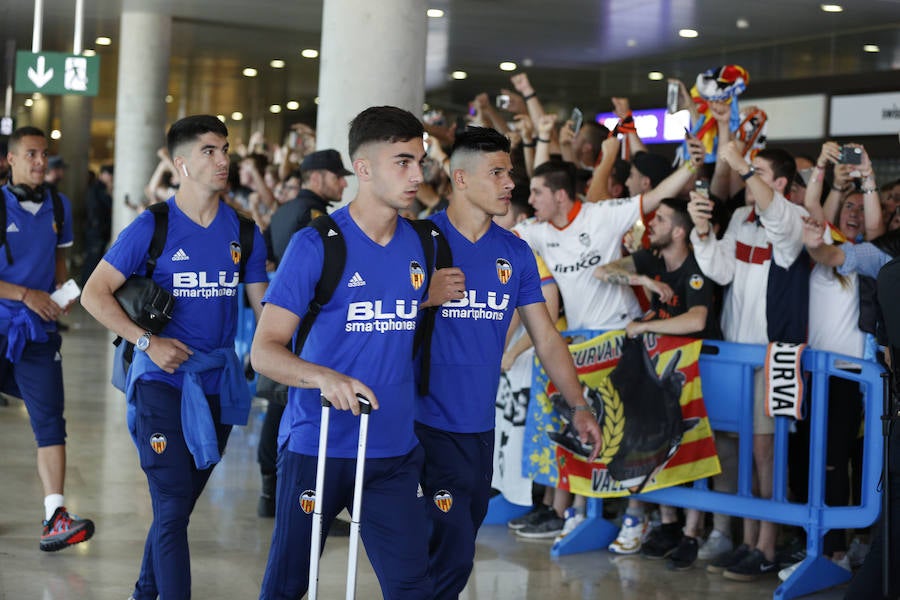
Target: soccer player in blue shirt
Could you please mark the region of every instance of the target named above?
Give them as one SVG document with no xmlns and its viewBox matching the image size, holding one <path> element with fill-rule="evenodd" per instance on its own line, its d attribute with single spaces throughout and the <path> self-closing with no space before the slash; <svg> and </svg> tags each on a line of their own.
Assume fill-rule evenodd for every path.
<svg viewBox="0 0 900 600">
<path fill-rule="evenodd" d="M 416 406 L 416 434 L 426 453 L 422 487 L 429 504 L 432 533 L 429 542 L 429 569 L 435 584 L 435 599 L 455 599 L 464 588 L 473 566 L 476 535 L 487 511 L 492 475 L 496 396 L 506 335 L 513 312 L 516 308 L 534 344 L 537 356 L 573 411 L 574 424 L 582 440 L 594 445 L 592 460 L 600 450 L 601 433 L 595 416 L 584 399 L 571 356 L 547 311 L 534 256 L 527 243 L 492 222 L 492 217 L 507 213 L 513 188 L 509 141 L 494 129 L 471 127 L 457 134 L 450 160 L 452 193 L 447 211 L 430 217 L 444 233 L 452 250 L 454 267 L 443 270 L 464 278 L 464 293 L 439 306 L 433 333 L 428 394 L 419 397 Z"/>
<path fill-rule="evenodd" d="M 386 599 L 429 599 L 434 596 L 428 572 L 425 501 L 419 483 L 424 454 L 413 432 L 414 379 L 412 353 L 414 332 L 431 278 L 423 269 L 426 260 L 418 234 L 397 212 L 412 205 L 422 178 L 421 163 L 425 157 L 422 125 L 411 113 L 393 106 L 367 108 L 352 120 L 349 135 L 349 155 L 360 187 L 354 201 L 331 215 L 344 237 L 347 262 L 332 298 L 322 308 L 298 357 L 287 347 L 304 316 L 322 272 L 324 250 L 320 234 L 308 227 L 293 235 L 269 289 L 250 353 L 257 371 L 291 387 L 280 429 L 276 501 L 276 522 L 260 598 L 266 600 L 297 599 L 307 591 L 313 504 L 321 502 L 324 535 L 338 512 L 352 505 L 356 450 L 359 426 L 357 392 L 370 399 L 372 407 L 366 457 L 361 537 Z M 340 411 L 330 416 L 324 497 L 314 497 L 322 396 Z M 452 296 L 438 297 L 433 286 L 431 293 L 438 303 Z"/>
<path fill-rule="evenodd" d="M 9 138 L 7 159 L 11 169 L 11 181 L 2 187 L 2 201 L 5 205 L 6 220 L 1 225 L 5 230 L 6 243 L 0 250 L 0 390 L 23 399 L 30 418 L 37 446 L 38 473 L 43 487 L 45 518 L 40 544 L 40 550 L 53 551 L 90 539 L 94 531 L 94 522 L 67 513 L 63 493 L 66 465 L 64 398 L 60 353 L 61 340 L 55 320 L 69 307 L 59 307 L 49 294 L 68 278 L 64 249 L 71 246 L 73 239 L 71 208 L 67 198 L 60 196 L 64 215 L 62 231 L 57 230 L 51 191 L 43 184 L 47 163 L 47 140 L 42 130 L 32 127 L 21 127 Z"/>
<path fill-rule="evenodd" d="M 192 596 L 187 528 L 192 509 L 223 452 L 233 424 L 246 425 L 251 398 L 234 345 L 237 323 L 240 254 L 240 223 L 237 213 L 220 198 L 227 185 L 229 165 L 227 129 L 215 116 L 195 114 L 173 123 L 167 134 L 167 147 L 182 180 L 178 191 L 169 201 L 166 243 L 152 276 L 156 283 L 171 292 L 175 299 L 173 318 L 160 335 L 153 335 L 130 320 L 113 295 L 132 273 L 143 274 L 154 229 L 154 214 L 146 211 L 124 229 L 86 283 L 81 303 L 100 323 L 136 346 L 126 382 L 126 398 L 131 408 L 128 425 L 149 485 L 154 519 L 147 536 L 140 575 L 133 592 L 132 600 L 186 599 Z M 255 227 L 253 247 L 245 267 L 244 286 L 251 305 L 258 313 L 267 284 L 265 243 Z"/>
</svg>

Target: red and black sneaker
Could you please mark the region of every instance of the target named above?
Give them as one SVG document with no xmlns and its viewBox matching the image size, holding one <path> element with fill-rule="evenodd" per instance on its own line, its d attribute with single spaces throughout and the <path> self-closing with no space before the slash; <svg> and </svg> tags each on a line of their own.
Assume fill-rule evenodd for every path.
<svg viewBox="0 0 900 600">
<path fill-rule="evenodd" d="M 72 545 L 89 540 L 94 532 L 94 523 L 88 519 L 81 519 L 76 515 L 68 513 L 65 507 L 61 506 L 56 509 L 50 520 L 43 522 L 44 527 L 40 542 L 40 550 L 50 552 L 60 550 Z"/>
</svg>

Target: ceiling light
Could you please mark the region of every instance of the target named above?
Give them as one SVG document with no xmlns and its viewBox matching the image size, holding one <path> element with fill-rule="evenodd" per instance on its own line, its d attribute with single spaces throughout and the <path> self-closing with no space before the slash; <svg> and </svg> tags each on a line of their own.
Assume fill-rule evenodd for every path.
<svg viewBox="0 0 900 600">
<path fill-rule="evenodd" d="M 872 53 L 876 53 L 880 52 L 880 47 L 877 45 L 871 44 L 867 44 L 863 46 L 863 51 L 865 52 Z"/>
<path fill-rule="evenodd" d="M 226 119 L 225 115 L 219 114 L 215 116 L 217 119 L 224 123 Z"/>
<path fill-rule="evenodd" d="M 269 107 L 269 112 L 274 114 L 278 114 L 282 111 L 282 107 L 278 104 L 274 104 Z"/>
<path fill-rule="evenodd" d="M 289 110 L 297 110 L 300 108 L 300 104 L 298 101 L 292 100 L 287 102 L 285 106 Z"/>
<path fill-rule="evenodd" d="M 819 6 L 823 12 L 836 13 L 843 12 L 843 7 L 839 5 L 833 4 L 823 4 Z"/>
<path fill-rule="evenodd" d="M 507 71 L 513 71 L 517 69 L 517 67 L 516 63 L 506 61 L 508 62 L 501 62 L 499 65 L 500 70 Z"/>
<path fill-rule="evenodd" d="M 658 81 L 663 79 L 665 75 L 661 72 L 657 71 L 652 71 L 648 73 L 648 79 L 654 81 Z"/>
<path fill-rule="evenodd" d="M 253 68 L 249 67 L 243 69 L 242 74 L 247 77 L 255 77 L 257 74 L 257 70 Z"/>
<path fill-rule="evenodd" d="M 314 49 L 304 49 L 300 52 L 302 57 L 310 59 L 317 58 L 319 55 L 318 51 Z"/>
<path fill-rule="evenodd" d="M 630 38 L 626 41 L 626 46 L 629 47 L 634 47 L 637 45 L 637 41 L 635 40 L 636 39 Z"/>
<path fill-rule="evenodd" d="M 426 13 L 429 18 L 440 18 L 444 16 L 444 11 L 440 9 L 428 9 Z"/>
<path fill-rule="evenodd" d="M 166 103 L 172 103 L 174 99 L 172 95 L 171 94 L 167 94 L 169 95 L 166 95 L 165 100 Z"/>
<path fill-rule="evenodd" d="M 91 57 L 96 56 L 96 51 L 92 49 L 87 49 L 83 50 L 82 55 L 86 57 Z"/>
<path fill-rule="evenodd" d="M 231 119 L 235 121 L 239 121 L 243 119 L 243 115 L 240 111 L 236 111 L 231 114 Z"/>
<path fill-rule="evenodd" d="M 50 133 L 50 138 L 54 140 L 57 140 L 61 138 L 61 131 L 57 129 L 53 129 Z"/>
<path fill-rule="evenodd" d="M 458 71 L 453 71 L 451 74 L 451 78 L 455 80 L 462 80 L 466 79 L 468 75 L 467 72 L 460 70 L 456 70 Z"/>
<path fill-rule="evenodd" d="M 276 69 L 280 69 L 285 67 L 285 61 L 279 59 L 275 59 L 269 62 L 271 67 Z"/>
<path fill-rule="evenodd" d="M 103 46 L 107 46 L 111 45 L 111 38 L 103 36 L 101 36 L 96 38 L 95 43 L 97 45 Z"/>
<path fill-rule="evenodd" d="M 25 98 L 24 104 L 26 107 L 30 107 L 33 106 L 34 102 L 35 101 L 31 98 L 27 98 L 26 100 Z"/>
<path fill-rule="evenodd" d="M 314 98 L 314 102 L 317 106 L 319 103 L 320 99 L 318 96 Z"/>
<path fill-rule="evenodd" d="M 736 27 L 740 29 L 744 29 L 749 28 L 750 24 L 748 20 L 744 18 L 738 18 L 736 22 Z"/>
<path fill-rule="evenodd" d="M 678 33 L 680 37 L 687 38 L 694 38 L 698 37 L 699 33 L 695 30 L 691 29 L 681 29 Z"/>
</svg>

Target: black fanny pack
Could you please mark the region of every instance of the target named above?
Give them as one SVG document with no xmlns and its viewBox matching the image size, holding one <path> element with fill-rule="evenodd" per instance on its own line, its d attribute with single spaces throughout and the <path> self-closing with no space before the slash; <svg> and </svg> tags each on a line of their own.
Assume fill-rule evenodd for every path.
<svg viewBox="0 0 900 600">
<path fill-rule="evenodd" d="M 172 318 L 175 303 L 174 298 L 170 292 L 160 286 L 149 277 L 133 275 L 127 279 L 121 287 L 114 292 L 114 296 L 123 310 L 134 323 L 153 334 L 159 334 Z"/>
</svg>

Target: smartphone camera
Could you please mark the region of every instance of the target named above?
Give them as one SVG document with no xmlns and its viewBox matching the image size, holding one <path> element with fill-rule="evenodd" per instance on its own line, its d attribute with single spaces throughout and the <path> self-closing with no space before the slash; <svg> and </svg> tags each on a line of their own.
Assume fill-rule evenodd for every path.
<svg viewBox="0 0 900 600">
<path fill-rule="evenodd" d="M 679 97 L 680 93 L 679 84 L 676 82 L 669 82 L 667 89 L 667 112 L 671 114 L 677 113 L 679 108 Z"/>
<path fill-rule="evenodd" d="M 501 94 L 496 96 L 496 108 L 504 110 L 508 110 L 510 101 L 510 96 L 506 94 Z"/>
<path fill-rule="evenodd" d="M 703 179 L 699 179 L 695 181 L 695 186 L 694 188 L 696 192 L 706 198 L 709 198 L 709 182 Z"/>
<path fill-rule="evenodd" d="M 859 165 L 862 161 L 862 147 L 842 145 L 840 148 L 839 163 L 844 164 Z"/>
<path fill-rule="evenodd" d="M 573 123 L 573 132 L 576 136 L 583 124 L 583 114 L 582 110 L 576 107 L 577 108 L 573 108 L 570 118 Z"/>
</svg>

